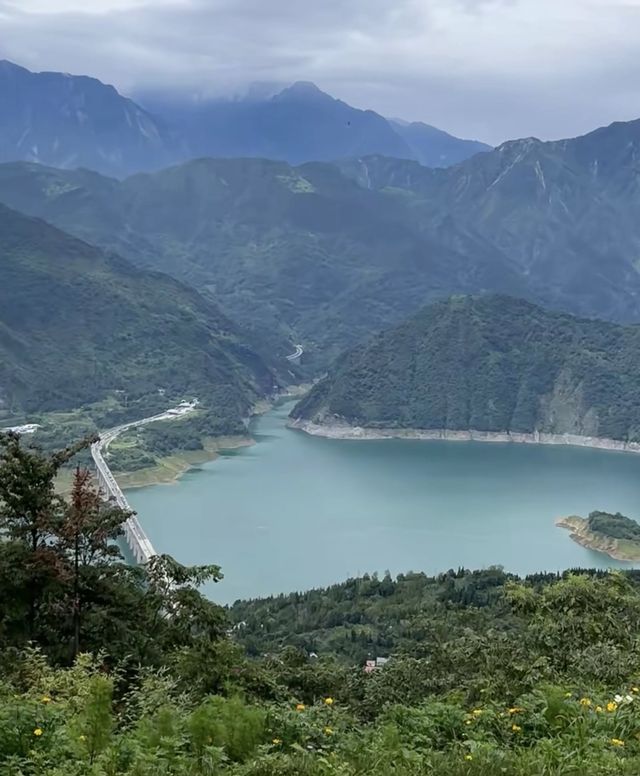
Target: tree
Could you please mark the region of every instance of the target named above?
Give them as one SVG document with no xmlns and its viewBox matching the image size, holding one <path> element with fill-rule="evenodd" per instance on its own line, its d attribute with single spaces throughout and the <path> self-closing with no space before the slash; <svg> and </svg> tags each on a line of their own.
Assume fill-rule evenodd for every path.
<svg viewBox="0 0 640 776">
<path fill-rule="evenodd" d="M 53 539 L 63 519 L 65 507 L 64 502 L 55 492 L 55 478 L 60 468 L 81 450 L 87 448 L 95 439 L 88 438 L 51 455 L 46 455 L 37 449 L 23 446 L 19 434 L 12 432 L 0 435 L 0 528 L 10 541 L 17 543 L 18 547 L 4 548 L 23 557 L 23 565 L 20 570 L 26 576 L 25 583 L 28 592 L 27 637 L 33 639 L 36 634 L 36 619 L 39 605 L 48 586 L 58 580 L 60 573 L 59 559 Z"/>
<path fill-rule="evenodd" d="M 70 605 L 73 628 L 72 659 L 79 653 L 81 645 L 81 621 L 84 608 L 91 596 L 95 596 L 96 589 L 112 571 L 113 561 L 123 559 L 116 541 L 122 533 L 122 526 L 131 514 L 104 501 L 98 488 L 94 484 L 90 470 L 76 467 L 70 501 L 57 531 L 59 540 L 58 548 L 64 556 L 71 575 Z"/>
</svg>

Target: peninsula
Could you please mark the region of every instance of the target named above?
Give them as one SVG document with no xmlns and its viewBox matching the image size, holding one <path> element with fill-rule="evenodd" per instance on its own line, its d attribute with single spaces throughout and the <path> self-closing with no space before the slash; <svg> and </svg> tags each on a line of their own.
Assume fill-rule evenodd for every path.
<svg viewBox="0 0 640 776">
<path fill-rule="evenodd" d="M 411 438 L 571 444 L 633 452 L 640 450 L 640 392 L 640 326 L 608 323 L 545 310 L 526 301 L 499 295 L 457 296 L 430 305 L 398 327 L 382 332 L 365 344 L 345 353 L 291 412 L 292 426 L 312 434 L 343 438 L 407 437 Z"/>
<path fill-rule="evenodd" d="M 613 514 L 594 510 L 586 519 L 578 516 L 571 516 L 560 518 L 555 522 L 557 526 L 569 530 L 571 539 L 582 546 L 605 554 L 617 560 L 631 562 L 640 561 L 640 524 L 634 520 L 619 513 Z"/>
</svg>

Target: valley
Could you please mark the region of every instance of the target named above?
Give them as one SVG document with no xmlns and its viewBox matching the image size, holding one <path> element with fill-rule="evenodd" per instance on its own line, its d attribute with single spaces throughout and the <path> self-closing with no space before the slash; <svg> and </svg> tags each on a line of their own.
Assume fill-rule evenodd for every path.
<svg viewBox="0 0 640 776">
<path fill-rule="evenodd" d="M 255 445 L 222 453 L 216 461 L 193 468 L 173 485 L 130 490 L 126 494 L 158 552 L 174 552 L 187 562 L 197 564 L 214 555 L 225 569 L 225 580 L 206 590 L 216 600 L 225 602 L 329 585 L 339 579 L 388 570 L 393 574 L 414 570 L 432 574 L 459 567 L 474 568 L 502 565 L 509 571 L 522 574 L 576 567 L 627 567 L 599 553 L 581 548 L 555 526 L 557 515 L 586 513 L 596 506 L 635 513 L 640 495 L 640 455 L 569 447 L 394 439 L 351 441 L 315 438 L 286 427 L 291 401 L 255 418 L 249 429 Z"/>
<path fill-rule="evenodd" d="M 202 0 L 0 0 L 0 776 L 639 776 L 640 756 L 640 125 L 636 66 L 640 18 L 634 2 L 444 2 L 206 2 Z"/>
</svg>

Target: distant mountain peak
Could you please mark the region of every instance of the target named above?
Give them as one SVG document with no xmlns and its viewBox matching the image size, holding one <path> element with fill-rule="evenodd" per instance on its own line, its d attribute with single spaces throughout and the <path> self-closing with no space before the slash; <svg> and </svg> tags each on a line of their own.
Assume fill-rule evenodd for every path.
<svg viewBox="0 0 640 776">
<path fill-rule="evenodd" d="M 543 145 L 543 141 L 535 137 L 529 137 L 512 140 L 508 140 L 497 147 L 497 151 L 508 151 L 516 149 L 519 150 L 528 150 L 535 146 Z"/>
<path fill-rule="evenodd" d="M 402 159 L 412 159 L 430 167 L 446 167 L 488 148 L 482 144 L 460 140 L 427 125 L 392 122 L 372 110 L 361 110 L 323 91 L 312 81 L 297 81 L 283 88 L 282 84 L 267 82 L 252 84 L 244 96 L 210 98 L 160 94 L 149 95 L 148 110 L 120 94 L 115 87 L 89 76 L 47 72 L 35 73 L 5 60 L 0 65 L 0 162 L 21 160 L 68 168 L 82 167 L 117 176 L 152 170 L 197 157 L 252 157 L 285 160 L 293 164 L 349 158 L 375 154 Z"/>
<path fill-rule="evenodd" d="M 309 81 L 297 81 L 290 86 L 284 89 L 274 97 L 277 99 L 287 98 L 302 99 L 329 99 L 333 101 L 334 98 L 324 92 L 315 84 Z"/>
<path fill-rule="evenodd" d="M 5 59 L 0 59 L 0 71 L 11 72 L 29 72 L 27 69 L 9 60 Z"/>
</svg>

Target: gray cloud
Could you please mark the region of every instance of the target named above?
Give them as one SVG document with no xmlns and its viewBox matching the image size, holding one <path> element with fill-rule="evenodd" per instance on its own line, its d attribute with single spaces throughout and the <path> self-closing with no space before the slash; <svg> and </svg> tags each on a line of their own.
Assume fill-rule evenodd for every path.
<svg viewBox="0 0 640 776">
<path fill-rule="evenodd" d="M 614 120 L 640 116 L 640 59 L 636 54 L 640 30 L 640 0 L 325 0 L 318 2 L 299 0 L 0 0 L 0 55 L 34 69 L 50 69 L 95 75 L 129 94 L 157 88 L 207 94 L 234 93 L 251 81 L 313 80 L 323 89 L 360 107 L 370 107 L 382 113 L 432 123 L 453 132 L 494 142 L 517 136 L 559 137 L 577 134 Z"/>
</svg>

